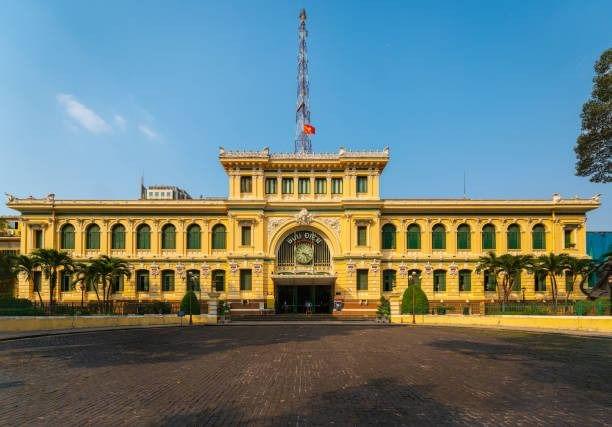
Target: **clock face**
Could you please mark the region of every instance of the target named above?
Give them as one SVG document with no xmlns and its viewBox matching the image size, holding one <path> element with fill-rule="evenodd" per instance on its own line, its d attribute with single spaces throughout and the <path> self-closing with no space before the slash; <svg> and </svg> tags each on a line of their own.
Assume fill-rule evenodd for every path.
<svg viewBox="0 0 612 427">
<path fill-rule="evenodd" d="M 314 248 L 311 245 L 302 243 L 302 244 L 297 245 L 296 250 L 296 260 L 298 263 L 303 265 L 312 263 L 313 257 Z"/>
</svg>

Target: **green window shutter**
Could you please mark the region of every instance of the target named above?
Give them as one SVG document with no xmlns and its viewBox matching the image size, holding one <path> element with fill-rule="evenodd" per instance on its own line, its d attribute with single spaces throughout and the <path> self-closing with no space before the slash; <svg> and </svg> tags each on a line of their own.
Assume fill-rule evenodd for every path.
<svg viewBox="0 0 612 427">
<path fill-rule="evenodd" d="M 215 270 L 212 275 L 214 288 L 216 292 L 223 292 L 225 288 L 225 272 L 222 270 Z"/>
<path fill-rule="evenodd" d="M 482 248 L 485 249 L 491 249 L 491 250 L 495 249 L 495 231 L 494 227 L 490 225 L 486 225 L 483 229 L 482 234 Z"/>
<path fill-rule="evenodd" d="M 565 228 L 564 231 L 564 248 L 571 248 L 574 246 L 572 240 L 572 229 L 568 228 Z"/>
<path fill-rule="evenodd" d="M 466 292 L 471 291 L 471 272 L 468 270 L 461 270 L 459 273 L 459 290 L 462 292 Z"/>
<path fill-rule="evenodd" d="M 417 225 L 413 225 L 408 228 L 407 237 L 407 248 L 410 249 L 420 249 L 421 245 L 420 236 L 420 229 Z"/>
<path fill-rule="evenodd" d="M 342 178 L 332 178 L 332 194 L 342 194 L 343 192 L 343 182 Z"/>
<path fill-rule="evenodd" d="M 214 225 L 213 230 L 212 249 L 226 249 L 226 228 L 222 225 L 219 224 L 215 226 Z"/>
<path fill-rule="evenodd" d="M 357 176 L 357 187 L 356 189 L 357 193 L 367 193 L 367 180 L 368 180 L 367 176 Z"/>
<path fill-rule="evenodd" d="M 471 243 L 470 228 L 466 225 L 462 225 L 458 227 L 457 234 L 457 248 L 463 250 L 470 249 Z"/>
<path fill-rule="evenodd" d="M 193 225 L 188 228 L 187 239 L 187 249 L 201 249 L 201 234 L 200 227 L 196 225 Z"/>
<path fill-rule="evenodd" d="M 384 270 L 383 273 L 383 290 L 384 292 L 388 292 L 392 291 L 395 286 L 396 282 L 396 274 L 395 270 Z"/>
<path fill-rule="evenodd" d="M 367 290 L 368 288 L 368 270 L 362 269 L 358 269 L 357 272 L 357 290 Z"/>
<path fill-rule="evenodd" d="M 382 249 L 395 249 L 396 245 L 396 231 L 395 227 L 391 224 L 385 224 L 382 229 Z"/>
<path fill-rule="evenodd" d="M 445 228 L 442 226 L 435 226 L 433 230 L 432 237 L 432 248 L 438 250 L 445 249 L 446 244 L 445 239 Z"/>
<path fill-rule="evenodd" d="M 510 250 L 516 250 L 520 249 L 520 231 L 517 225 L 512 225 L 508 228 L 507 235 L 507 248 Z"/>
<path fill-rule="evenodd" d="M 365 226 L 358 226 L 357 229 L 357 245 L 360 246 L 366 246 L 367 244 L 367 227 Z"/>
<path fill-rule="evenodd" d="M 275 178 L 266 178 L 266 194 L 276 194 L 277 192 L 277 179 Z"/>
<path fill-rule="evenodd" d="M 249 268 L 248 270 L 240 270 L 240 290 L 244 291 L 248 291 L 252 289 L 252 272 Z"/>
<path fill-rule="evenodd" d="M 241 231 L 241 245 L 244 246 L 250 246 L 251 244 L 251 227 L 249 226 L 242 226 Z"/>
<path fill-rule="evenodd" d="M 438 270 L 434 272 L 434 291 L 440 292 L 444 292 L 446 288 L 445 278 L 445 271 L 439 270 Z"/>
</svg>

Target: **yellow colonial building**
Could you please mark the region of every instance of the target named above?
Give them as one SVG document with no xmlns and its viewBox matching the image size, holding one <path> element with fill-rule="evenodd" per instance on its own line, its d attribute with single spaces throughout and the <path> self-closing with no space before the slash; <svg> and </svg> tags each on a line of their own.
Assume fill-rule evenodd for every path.
<svg viewBox="0 0 612 427">
<path fill-rule="evenodd" d="M 28 254 L 37 248 L 53 248 L 69 252 L 77 261 L 86 261 L 103 254 L 128 260 L 134 272 L 129 279 L 116 283 L 113 299 L 179 301 L 190 285 L 199 290 L 202 300 L 212 296 L 229 301 L 234 315 L 264 309 L 279 312 L 303 312 L 307 306 L 320 313 L 373 315 L 380 297 L 419 283 L 431 301 L 451 305 L 472 305 L 498 298 L 493 279 L 475 272 L 478 257 L 488 252 L 522 254 L 565 253 L 586 258 L 586 212 L 599 207 L 599 199 L 564 199 L 555 193 L 550 200 L 392 199 L 380 198 L 380 177 L 390 157 L 388 148 L 380 151 L 350 151 L 342 148 L 335 154 L 314 153 L 276 154 L 266 149 L 252 152 L 220 150 L 219 160 L 229 179 L 228 198 L 187 198 L 159 199 L 144 197 L 137 200 L 57 200 L 52 194 L 42 199 L 9 197 L 8 206 L 21 213 L 20 253 Z M 549 285 L 535 276 L 524 273 L 512 299 L 543 300 L 551 298 Z M 60 278 L 59 301 L 80 301 L 81 295 L 68 276 Z M 36 299 L 38 295 L 28 282 L 20 279 L 17 291 L 18 297 Z M 33 283 L 41 289 L 43 298 L 49 299 L 49 284 L 41 274 Z M 87 291 L 87 299 L 95 299 L 95 294 Z"/>
</svg>

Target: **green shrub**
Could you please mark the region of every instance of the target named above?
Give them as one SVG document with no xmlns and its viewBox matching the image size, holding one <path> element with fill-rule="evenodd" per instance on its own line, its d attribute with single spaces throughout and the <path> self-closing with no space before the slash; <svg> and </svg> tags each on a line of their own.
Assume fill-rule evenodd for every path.
<svg viewBox="0 0 612 427">
<path fill-rule="evenodd" d="M 401 309 L 401 314 L 412 314 L 413 312 L 416 314 L 427 314 L 429 310 L 429 305 L 427 297 L 421 288 L 417 285 L 410 285 L 404 292 L 402 300 Z M 413 306 L 413 293 L 414 295 L 414 309 Z"/>
<path fill-rule="evenodd" d="M 445 315 L 447 310 L 448 309 L 444 306 L 438 306 L 436 309 L 437 314 L 441 315 Z"/>
<path fill-rule="evenodd" d="M 43 310 L 39 308 L 33 307 L 27 308 L 0 308 L 0 317 L 3 316 L 41 316 L 45 314 Z"/>
<path fill-rule="evenodd" d="M 15 298 L 10 296 L 0 296 L 0 309 L 10 309 L 8 308 L 16 309 L 27 309 L 33 307 L 33 302 L 28 299 L 19 298 Z"/>
<path fill-rule="evenodd" d="M 602 297 L 600 298 L 599 298 L 594 302 L 595 310 L 596 315 L 606 315 L 610 313 L 610 300 L 606 297 Z"/>
<path fill-rule="evenodd" d="M 383 296 L 381 296 L 379 306 L 378 304 L 377 311 L 377 316 L 386 318 L 390 317 L 390 302 Z"/>
<path fill-rule="evenodd" d="M 225 315 L 230 314 L 230 308 L 229 304 L 225 301 L 223 300 L 219 300 L 217 309 L 218 315 Z"/>
<path fill-rule="evenodd" d="M 196 296 L 195 292 L 189 290 L 184 296 L 181 302 L 180 306 L 180 310 L 186 314 L 189 315 L 189 314 L 198 315 L 200 314 L 200 305 Z M 191 306 L 191 312 L 189 311 Z M 189 303 L 191 299 L 191 304 Z"/>
<path fill-rule="evenodd" d="M 580 300 L 576 302 L 574 306 L 575 314 L 579 316 L 583 316 L 587 314 L 590 310 L 591 306 L 591 302 L 589 301 L 584 300 Z"/>
</svg>

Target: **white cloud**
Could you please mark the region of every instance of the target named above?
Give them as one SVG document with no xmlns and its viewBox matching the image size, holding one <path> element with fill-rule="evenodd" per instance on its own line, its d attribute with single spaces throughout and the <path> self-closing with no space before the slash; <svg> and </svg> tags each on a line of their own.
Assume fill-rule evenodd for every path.
<svg viewBox="0 0 612 427">
<path fill-rule="evenodd" d="M 152 129 L 148 126 L 143 124 L 139 124 L 138 128 L 140 132 L 144 135 L 150 140 L 155 140 L 159 139 L 159 135 Z"/>
<path fill-rule="evenodd" d="M 118 128 L 123 131 L 125 130 L 127 126 L 127 120 L 120 115 L 116 114 L 114 116 L 114 122 L 117 128 Z"/>
<path fill-rule="evenodd" d="M 64 109 L 66 113 L 72 120 L 83 128 L 92 133 L 107 133 L 112 131 L 111 126 L 95 112 L 78 101 L 74 96 L 67 94 L 58 94 L 56 98 L 58 102 Z"/>
</svg>

